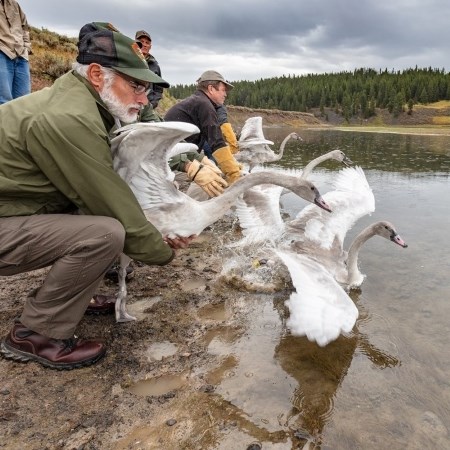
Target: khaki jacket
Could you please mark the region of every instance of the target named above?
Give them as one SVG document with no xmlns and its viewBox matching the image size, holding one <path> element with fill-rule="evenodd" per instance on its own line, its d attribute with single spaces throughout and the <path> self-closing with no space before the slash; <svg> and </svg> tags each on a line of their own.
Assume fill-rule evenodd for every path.
<svg viewBox="0 0 450 450">
<path fill-rule="evenodd" d="M 29 29 L 26 17 L 18 3 L 14 0 L 0 0 L 0 50 L 7 55 L 10 59 L 14 59 L 17 57 L 22 57 L 27 60 L 31 47 Z"/>
<path fill-rule="evenodd" d="M 120 221 L 126 230 L 125 253 L 132 258 L 148 264 L 167 264 L 173 257 L 173 251 L 163 240 L 158 230 L 148 222 L 130 188 L 113 169 L 110 147 L 109 132 L 114 125 L 114 120 L 88 82 L 74 73 L 70 72 L 57 79 L 53 86 L 0 105 L 0 217 L 53 213 L 64 213 L 78 207 L 85 214 L 113 217 Z"/>
</svg>

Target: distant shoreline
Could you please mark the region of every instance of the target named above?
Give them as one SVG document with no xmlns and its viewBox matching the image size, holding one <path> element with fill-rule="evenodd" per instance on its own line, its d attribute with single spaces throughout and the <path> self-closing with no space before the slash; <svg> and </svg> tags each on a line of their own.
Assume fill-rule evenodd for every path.
<svg viewBox="0 0 450 450">
<path fill-rule="evenodd" d="M 325 129 L 332 130 L 357 132 L 380 133 L 403 134 L 419 135 L 438 136 L 450 136 L 450 127 L 444 127 L 422 126 L 418 127 L 392 126 L 389 127 L 385 126 L 373 126 L 369 127 L 359 126 L 347 126 L 341 127 L 332 126 Z M 314 127 L 310 127 L 313 129 Z"/>
</svg>

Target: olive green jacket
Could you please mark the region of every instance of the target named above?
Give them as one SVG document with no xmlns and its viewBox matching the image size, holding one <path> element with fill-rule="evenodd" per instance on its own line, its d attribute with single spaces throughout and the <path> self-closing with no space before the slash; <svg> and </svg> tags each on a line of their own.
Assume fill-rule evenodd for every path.
<svg viewBox="0 0 450 450">
<path fill-rule="evenodd" d="M 0 106 L 0 217 L 39 214 L 62 213 L 78 208 L 85 214 L 112 217 L 121 222 L 126 231 L 124 252 L 132 258 L 148 264 L 162 265 L 170 262 L 174 255 L 173 251 L 163 240 L 158 230 L 147 221 L 134 195 L 128 186 L 113 169 L 110 147 L 109 133 L 115 122 L 95 91 L 87 81 L 70 71 L 58 79 L 53 86 L 19 98 Z"/>
</svg>

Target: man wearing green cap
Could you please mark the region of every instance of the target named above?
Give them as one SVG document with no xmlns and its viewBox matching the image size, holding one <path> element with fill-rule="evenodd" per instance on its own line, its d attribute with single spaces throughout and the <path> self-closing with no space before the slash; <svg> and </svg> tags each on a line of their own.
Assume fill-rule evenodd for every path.
<svg viewBox="0 0 450 450">
<path fill-rule="evenodd" d="M 174 258 L 174 249 L 186 247 L 191 239 L 163 239 L 159 231 L 148 222 L 130 188 L 113 169 L 109 140 L 109 132 L 117 122 L 129 123 L 135 121 L 140 110 L 147 102 L 147 92 L 151 83 L 168 84 L 161 78 L 150 71 L 135 41 L 123 35 L 108 23 L 89 23 L 80 30 L 77 61 L 73 70 L 59 78 L 52 86 L 0 106 L 0 276 L 8 276 L 52 266 L 40 288 L 33 291 L 27 299 L 22 314 L 0 345 L 0 352 L 7 358 L 19 361 L 35 361 L 47 367 L 58 369 L 70 369 L 92 365 L 105 354 L 106 348 L 102 342 L 77 339 L 73 334 L 105 273 L 122 251 L 134 259 L 152 265 L 166 265 Z M 71 214 L 78 209 L 84 214 Z"/>
</svg>

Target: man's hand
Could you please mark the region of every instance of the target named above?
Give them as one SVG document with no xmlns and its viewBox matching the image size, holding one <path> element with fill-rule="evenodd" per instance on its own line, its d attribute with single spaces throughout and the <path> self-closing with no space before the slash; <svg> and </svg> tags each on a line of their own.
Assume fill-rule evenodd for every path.
<svg viewBox="0 0 450 450">
<path fill-rule="evenodd" d="M 219 126 L 220 127 L 224 138 L 229 147 L 232 154 L 237 154 L 235 153 L 239 152 L 239 147 L 237 139 L 235 134 L 230 123 L 226 122 Z"/>
<path fill-rule="evenodd" d="M 187 237 L 182 237 L 170 238 L 167 236 L 163 237 L 164 242 L 165 242 L 173 249 L 180 249 L 187 248 L 192 240 L 196 238 L 196 234 L 191 236 Z"/>
<path fill-rule="evenodd" d="M 206 165 L 216 172 L 217 174 L 222 176 L 223 174 L 223 173 L 215 163 L 210 159 L 206 156 L 200 161 L 201 164 Z"/>
<path fill-rule="evenodd" d="M 241 174 L 239 165 L 233 156 L 228 146 L 215 150 L 212 155 L 217 162 L 219 167 L 225 175 L 225 178 L 230 185 L 240 178 Z"/>
<path fill-rule="evenodd" d="M 220 195 L 229 184 L 222 178 L 220 169 L 211 163 L 203 164 L 199 163 L 196 159 L 195 161 L 190 162 L 186 170 L 188 176 L 191 181 L 193 181 L 203 189 L 210 197 L 214 197 Z"/>
</svg>

